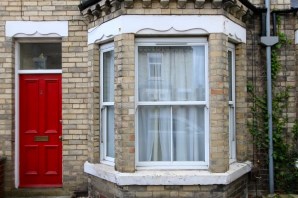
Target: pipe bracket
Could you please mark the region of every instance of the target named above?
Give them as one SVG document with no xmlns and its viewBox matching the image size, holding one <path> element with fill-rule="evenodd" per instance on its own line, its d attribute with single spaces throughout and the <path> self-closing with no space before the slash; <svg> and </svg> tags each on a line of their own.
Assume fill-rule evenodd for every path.
<svg viewBox="0 0 298 198">
<path fill-rule="evenodd" d="M 265 45 L 266 46 L 272 46 L 279 42 L 279 38 L 276 36 L 262 36 L 261 39 L 261 43 Z"/>
</svg>

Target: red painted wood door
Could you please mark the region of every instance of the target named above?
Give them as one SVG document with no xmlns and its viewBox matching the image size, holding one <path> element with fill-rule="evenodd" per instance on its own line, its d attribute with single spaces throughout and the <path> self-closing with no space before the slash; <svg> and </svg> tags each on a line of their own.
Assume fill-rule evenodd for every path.
<svg viewBox="0 0 298 198">
<path fill-rule="evenodd" d="M 19 102 L 20 116 L 20 162 L 19 166 L 20 174 L 20 187 L 62 187 L 62 148 L 61 135 L 62 130 L 61 119 L 62 112 L 61 111 L 62 100 L 61 93 L 62 89 L 61 84 L 61 74 L 33 74 L 35 75 L 22 74 L 20 77 L 20 95 Z"/>
</svg>

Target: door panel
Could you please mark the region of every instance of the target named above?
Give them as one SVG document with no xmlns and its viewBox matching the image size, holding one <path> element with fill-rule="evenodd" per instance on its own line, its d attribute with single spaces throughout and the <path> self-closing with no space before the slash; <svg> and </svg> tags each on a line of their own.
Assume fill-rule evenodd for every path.
<svg viewBox="0 0 298 198">
<path fill-rule="evenodd" d="M 58 154 L 59 150 L 58 146 L 46 146 L 45 149 L 45 157 L 46 155 L 45 162 L 45 174 L 48 175 L 55 175 L 60 174 L 56 171 L 58 170 L 59 162 Z M 54 158 L 52 157 L 56 157 L 56 159 Z"/>
<path fill-rule="evenodd" d="M 38 116 L 39 108 L 39 101 L 38 96 L 39 84 L 37 79 L 31 79 L 26 81 L 26 84 L 24 84 L 23 93 L 29 92 L 31 94 L 30 95 L 23 97 L 22 100 L 24 100 L 24 104 L 22 107 L 23 112 L 27 112 L 25 117 L 23 117 L 23 129 L 25 133 L 37 133 L 38 129 L 38 122 L 39 114 Z"/>
<path fill-rule="evenodd" d="M 45 88 L 46 86 L 45 93 L 45 104 L 46 102 L 45 108 L 45 112 L 48 112 L 45 114 L 45 118 L 44 120 L 46 129 L 45 133 L 54 133 L 58 134 L 59 129 L 60 125 L 60 112 L 56 111 L 52 111 L 52 109 L 54 109 L 58 107 L 62 100 L 55 96 L 58 89 L 59 91 L 59 85 L 55 80 L 51 79 L 46 79 L 45 82 Z"/>
<path fill-rule="evenodd" d="M 30 159 L 31 160 L 26 160 L 24 164 L 23 165 L 25 169 L 24 170 L 25 174 L 28 175 L 37 175 L 38 173 L 38 162 L 39 154 L 38 156 L 39 151 L 37 150 L 39 150 L 37 145 L 26 145 L 25 148 L 25 155 L 26 159 Z"/>
<path fill-rule="evenodd" d="M 25 74 L 20 76 L 20 159 L 20 187 L 62 187 L 62 143 L 59 138 L 61 135 L 62 128 L 60 123 L 61 117 L 61 107 L 62 103 L 61 92 L 61 74 L 39 74 L 29 75 Z"/>
</svg>

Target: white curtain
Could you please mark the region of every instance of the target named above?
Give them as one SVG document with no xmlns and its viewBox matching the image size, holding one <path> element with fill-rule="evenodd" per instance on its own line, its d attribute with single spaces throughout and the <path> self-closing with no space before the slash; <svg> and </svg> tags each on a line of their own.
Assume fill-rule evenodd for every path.
<svg viewBox="0 0 298 198">
<path fill-rule="evenodd" d="M 194 47 L 188 46 L 154 47 L 145 46 L 147 47 L 139 47 L 138 52 L 138 79 L 139 101 L 146 102 L 171 101 L 205 101 L 205 61 L 204 46 L 198 46 Z M 153 106 L 152 103 L 148 106 L 140 106 L 138 110 L 139 156 L 139 161 L 203 161 L 205 156 L 204 125 L 204 106 L 189 106 L 185 105 L 177 106 Z"/>
<path fill-rule="evenodd" d="M 139 161 L 171 161 L 171 128 L 170 111 L 170 107 L 151 107 L 145 106 L 139 108 L 139 155 Z"/>
<path fill-rule="evenodd" d="M 204 107 L 186 106 L 177 106 L 173 108 L 173 161 L 203 161 L 205 157 L 205 143 L 204 139 L 205 135 L 204 130 Z"/>
</svg>

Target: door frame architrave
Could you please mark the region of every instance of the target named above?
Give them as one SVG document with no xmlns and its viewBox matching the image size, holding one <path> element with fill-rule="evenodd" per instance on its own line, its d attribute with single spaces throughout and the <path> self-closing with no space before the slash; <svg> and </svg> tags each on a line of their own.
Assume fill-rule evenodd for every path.
<svg viewBox="0 0 298 198">
<path fill-rule="evenodd" d="M 19 170 L 20 166 L 20 150 L 19 152 L 20 146 L 20 139 L 19 128 L 20 126 L 19 121 L 20 123 L 19 116 L 20 116 L 19 105 L 20 101 L 19 96 L 20 96 L 19 91 L 20 91 L 19 86 L 20 88 L 19 75 L 22 74 L 61 74 L 62 76 L 62 69 L 48 70 L 20 70 L 20 43 L 54 43 L 52 42 L 58 43 L 62 43 L 62 39 L 60 38 L 17 38 L 19 39 L 15 39 L 15 52 L 14 50 L 15 56 L 14 58 L 15 62 L 15 83 L 14 103 L 15 111 L 14 113 L 15 117 L 15 126 L 14 124 L 15 130 L 15 139 L 14 137 L 15 145 L 14 149 L 15 153 L 14 159 L 15 161 L 14 165 L 15 181 L 15 188 L 17 189 L 19 188 L 20 180 L 20 174 Z M 62 186 L 63 184 L 63 172 L 62 173 Z M 63 170 L 63 166 L 62 169 Z"/>
</svg>

